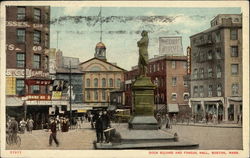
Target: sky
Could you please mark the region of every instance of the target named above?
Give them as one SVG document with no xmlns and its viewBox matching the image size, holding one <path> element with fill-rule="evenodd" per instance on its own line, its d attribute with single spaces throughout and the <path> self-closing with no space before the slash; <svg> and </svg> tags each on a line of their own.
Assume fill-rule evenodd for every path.
<svg viewBox="0 0 250 158">
<path fill-rule="evenodd" d="M 210 22 L 217 14 L 240 14 L 241 12 L 240 8 L 231 7 L 223 8 L 171 8 L 133 7 L 101 7 L 102 22 L 102 41 L 106 47 L 106 56 L 108 62 L 115 63 L 122 68 L 129 70 L 138 63 L 138 52 L 137 41 L 139 41 L 141 37 L 140 33 L 144 30 L 148 31 L 149 41 L 148 54 L 149 52 L 149 58 L 153 58 L 154 56 L 159 54 L 159 37 L 176 36 L 182 36 L 182 42 L 184 54 L 190 43 L 189 37 L 194 34 L 198 33 L 207 29 L 210 27 Z M 64 56 L 76 57 L 80 59 L 80 62 L 83 62 L 94 57 L 96 43 L 100 42 L 100 19 L 98 16 L 100 12 L 100 7 L 51 7 L 50 43 L 50 47 L 62 50 Z"/>
</svg>

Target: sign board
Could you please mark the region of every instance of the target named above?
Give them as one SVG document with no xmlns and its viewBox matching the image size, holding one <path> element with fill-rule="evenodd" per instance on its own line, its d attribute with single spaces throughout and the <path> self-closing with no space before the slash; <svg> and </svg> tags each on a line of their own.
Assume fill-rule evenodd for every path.
<svg viewBox="0 0 250 158">
<path fill-rule="evenodd" d="M 36 70 L 26 69 L 26 75 L 27 79 L 29 77 L 39 77 L 48 78 L 49 76 L 49 72 L 44 72 L 40 70 Z M 8 76 L 15 77 L 24 77 L 24 69 L 6 69 L 6 74 L 7 78 Z"/>
<path fill-rule="evenodd" d="M 187 47 L 187 74 L 190 75 L 191 73 L 191 47 Z"/>
<path fill-rule="evenodd" d="M 26 99 L 29 100 L 51 100 L 51 95 L 47 94 L 28 94 L 30 95 L 26 95 Z"/>
<path fill-rule="evenodd" d="M 79 58 L 68 57 L 64 57 L 63 55 L 63 67 L 68 68 L 70 67 L 70 63 L 71 64 L 71 68 L 78 68 L 79 62 Z"/>
<path fill-rule="evenodd" d="M 15 95 L 16 93 L 16 78 L 14 77 L 6 77 L 6 95 Z"/>
<path fill-rule="evenodd" d="M 52 100 L 57 100 L 61 99 L 62 95 L 62 92 L 60 91 L 52 91 Z"/>
<path fill-rule="evenodd" d="M 178 36 L 176 37 L 160 37 L 159 40 L 159 51 L 160 55 L 166 55 L 175 56 L 175 55 L 177 56 L 184 55 L 183 51 L 182 42 L 182 37 Z"/>
</svg>

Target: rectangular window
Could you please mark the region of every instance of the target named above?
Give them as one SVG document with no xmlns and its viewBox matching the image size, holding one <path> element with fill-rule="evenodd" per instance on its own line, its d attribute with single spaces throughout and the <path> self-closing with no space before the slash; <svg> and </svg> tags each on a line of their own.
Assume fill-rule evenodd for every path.
<svg viewBox="0 0 250 158">
<path fill-rule="evenodd" d="M 217 48 L 215 49 L 216 51 L 216 59 L 222 59 L 222 57 L 221 48 Z"/>
<path fill-rule="evenodd" d="M 37 22 L 41 22 L 41 10 L 37 8 L 35 8 L 34 11 L 34 21 Z"/>
<path fill-rule="evenodd" d="M 104 89 L 102 92 L 102 100 L 106 100 L 106 93 Z"/>
<path fill-rule="evenodd" d="M 46 69 L 44 70 L 48 70 L 49 66 L 49 57 L 47 56 L 45 56 L 45 64 L 44 62 L 45 66 L 44 68 Z"/>
<path fill-rule="evenodd" d="M 90 100 L 90 91 L 86 91 L 86 96 L 87 100 Z"/>
<path fill-rule="evenodd" d="M 22 79 L 17 79 L 16 82 L 16 94 L 22 96 L 20 95 L 24 95 L 24 87 L 25 89 L 24 80 Z"/>
<path fill-rule="evenodd" d="M 176 100 L 177 98 L 177 94 L 176 93 L 172 93 L 171 98 L 172 100 Z"/>
<path fill-rule="evenodd" d="M 41 32 L 39 31 L 34 30 L 36 31 L 34 31 L 33 42 L 35 44 L 40 44 L 41 42 Z"/>
<path fill-rule="evenodd" d="M 197 79 L 198 79 L 198 69 L 194 69 L 194 77 L 192 78 Z"/>
<path fill-rule="evenodd" d="M 203 79 L 204 77 L 204 69 L 202 68 L 200 68 L 200 79 Z"/>
<path fill-rule="evenodd" d="M 97 100 L 98 100 L 98 91 L 96 89 L 94 92 L 94 99 Z"/>
<path fill-rule="evenodd" d="M 238 75 L 238 64 L 231 64 L 231 69 L 232 75 Z"/>
<path fill-rule="evenodd" d="M 237 83 L 233 83 L 232 86 L 232 96 L 236 96 L 239 95 L 239 84 Z"/>
<path fill-rule="evenodd" d="M 204 97 L 204 88 L 205 87 L 201 86 L 199 88 L 200 93 L 200 97 Z"/>
<path fill-rule="evenodd" d="M 231 57 L 238 57 L 238 46 L 231 46 Z"/>
<path fill-rule="evenodd" d="M 26 11 L 25 7 L 18 7 L 17 10 L 17 20 L 25 20 Z"/>
<path fill-rule="evenodd" d="M 222 96 L 222 87 L 219 83 L 217 86 L 217 95 L 218 97 Z"/>
<path fill-rule="evenodd" d="M 214 77 L 213 76 L 212 68 L 208 68 L 208 77 L 210 78 Z"/>
<path fill-rule="evenodd" d="M 19 68 L 24 68 L 25 64 L 25 54 L 23 53 L 17 53 L 16 56 L 16 66 Z"/>
<path fill-rule="evenodd" d="M 216 74 L 217 78 L 221 78 L 222 74 L 220 65 L 219 64 L 216 68 Z"/>
<path fill-rule="evenodd" d="M 209 85 L 208 88 L 208 96 L 211 97 L 212 97 L 212 89 L 213 85 Z"/>
<path fill-rule="evenodd" d="M 32 85 L 31 88 L 31 93 L 34 94 L 39 94 L 40 93 L 40 89 L 39 85 Z"/>
<path fill-rule="evenodd" d="M 40 69 L 41 65 L 41 55 L 37 54 L 34 54 L 33 57 L 33 68 L 36 69 Z"/>
<path fill-rule="evenodd" d="M 184 86 L 187 87 L 188 87 L 188 81 L 184 79 Z"/>
<path fill-rule="evenodd" d="M 212 60 L 212 50 L 209 50 L 208 53 L 208 57 L 207 55 L 208 59 L 208 60 Z"/>
<path fill-rule="evenodd" d="M 16 31 L 17 35 L 17 42 L 20 43 L 24 43 L 25 41 L 25 33 L 26 35 L 25 29 L 17 29 L 17 33 Z"/>
<path fill-rule="evenodd" d="M 48 24 L 49 22 L 49 14 L 47 13 L 45 13 L 45 24 Z"/>
<path fill-rule="evenodd" d="M 184 93 L 183 96 L 184 101 L 188 101 L 189 97 L 189 93 Z"/>
<path fill-rule="evenodd" d="M 177 77 L 172 77 L 172 86 L 176 86 L 177 81 Z"/>
<path fill-rule="evenodd" d="M 45 47 L 47 47 L 48 49 L 49 45 L 49 35 L 47 34 L 45 34 Z"/>
<path fill-rule="evenodd" d="M 220 32 L 218 32 L 220 31 L 216 32 L 215 36 L 215 40 L 216 42 L 220 42 L 221 40 Z"/>
<path fill-rule="evenodd" d="M 194 92 L 194 97 L 198 97 L 198 86 L 194 86 L 193 90 Z"/>
<path fill-rule="evenodd" d="M 230 32 L 230 39 L 233 40 L 237 40 L 238 38 L 237 29 L 231 29 Z"/>
<path fill-rule="evenodd" d="M 176 61 L 172 61 L 172 68 L 175 69 L 176 67 Z"/>
</svg>

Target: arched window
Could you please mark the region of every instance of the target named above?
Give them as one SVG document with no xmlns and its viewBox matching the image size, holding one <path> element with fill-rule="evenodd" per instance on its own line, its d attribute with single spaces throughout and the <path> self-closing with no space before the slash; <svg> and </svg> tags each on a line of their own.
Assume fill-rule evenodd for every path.
<svg viewBox="0 0 250 158">
<path fill-rule="evenodd" d="M 116 82 L 116 87 L 119 87 L 120 89 L 121 84 L 121 80 L 119 79 L 117 79 Z"/>
<path fill-rule="evenodd" d="M 106 87 L 106 79 L 104 77 L 102 80 L 102 87 Z"/>
<path fill-rule="evenodd" d="M 113 87 L 113 79 L 111 77 L 109 80 L 109 87 Z"/>
<path fill-rule="evenodd" d="M 86 87 L 90 87 L 90 80 L 89 77 L 86 81 Z"/>
<path fill-rule="evenodd" d="M 97 88 L 98 86 L 98 79 L 96 77 L 94 80 L 94 87 Z"/>
<path fill-rule="evenodd" d="M 86 96 L 87 100 L 90 100 L 90 91 L 86 91 Z"/>
<path fill-rule="evenodd" d="M 96 89 L 94 92 L 94 99 L 97 100 L 98 100 L 98 91 Z"/>
<path fill-rule="evenodd" d="M 106 93 L 104 89 L 102 92 L 102 100 L 106 100 Z"/>
</svg>

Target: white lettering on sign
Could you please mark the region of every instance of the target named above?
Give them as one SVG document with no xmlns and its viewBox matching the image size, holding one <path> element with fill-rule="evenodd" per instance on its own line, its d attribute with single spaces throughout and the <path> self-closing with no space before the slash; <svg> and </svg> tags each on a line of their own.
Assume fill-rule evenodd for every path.
<svg viewBox="0 0 250 158">
<path fill-rule="evenodd" d="M 159 40 L 159 50 L 160 54 L 177 55 L 184 55 L 182 45 L 182 38 L 177 36 L 178 37 L 160 37 Z"/>
<path fill-rule="evenodd" d="M 29 69 L 26 69 L 26 77 L 49 77 L 49 73 L 48 72 L 38 71 L 33 70 Z M 19 77 L 23 77 L 24 75 L 24 69 L 7 69 L 6 72 L 6 76 Z"/>
<path fill-rule="evenodd" d="M 40 46 L 33 46 L 33 51 L 41 51 L 42 49 L 42 47 Z"/>
<path fill-rule="evenodd" d="M 33 24 L 33 28 L 42 28 L 43 26 L 43 24 Z"/>
<path fill-rule="evenodd" d="M 17 47 L 13 44 L 6 44 L 6 49 L 10 51 L 18 50 L 22 50 L 21 49 Z"/>
<path fill-rule="evenodd" d="M 29 22 L 24 22 L 14 21 L 7 21 L 6 24 L 7 27 L 29 27 L 31 26 L 27 23 Z"/>
</svg>

